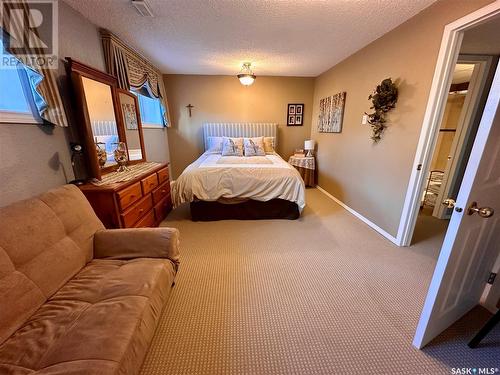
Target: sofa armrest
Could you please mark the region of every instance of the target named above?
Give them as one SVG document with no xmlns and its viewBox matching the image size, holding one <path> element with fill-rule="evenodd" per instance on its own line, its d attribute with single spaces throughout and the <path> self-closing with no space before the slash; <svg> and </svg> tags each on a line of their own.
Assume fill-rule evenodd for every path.
<svg viewBox="0 0 500 375">
<path fill-rule="evenodd" d="M 94 236 L 94 258 L 120 259 L 147 258 L 166 258 L 172 261 L 177 269 L 179 262 L 179 230 L 172 228 L 161 227 L 159 228 L 112 229 L 97 231 Z"/>
</svg>

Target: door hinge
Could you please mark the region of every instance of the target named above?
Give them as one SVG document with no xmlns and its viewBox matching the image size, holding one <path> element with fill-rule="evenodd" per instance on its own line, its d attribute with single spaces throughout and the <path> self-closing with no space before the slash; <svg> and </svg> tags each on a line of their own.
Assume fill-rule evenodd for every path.
<svg viewBox="0 0 500 375">
<path fill-rule="evenodd" d="M 493 284 L 497 275 L 497 273 L 491 272 L 489 275 L 487 282 L 489 284 Z"/>
<path fill-rule="evenodd" d="M 422 164 L 418 164 L 417 167 L 417 171 L 420 171 L 422 168 Z"/>
</svg>

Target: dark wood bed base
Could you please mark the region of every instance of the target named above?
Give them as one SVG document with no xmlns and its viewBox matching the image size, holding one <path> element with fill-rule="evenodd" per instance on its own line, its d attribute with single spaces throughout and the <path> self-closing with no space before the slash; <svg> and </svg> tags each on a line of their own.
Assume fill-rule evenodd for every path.
<svg viewBox="0 0 500 375">
<path fill-rule="evenodd" d="M 265 202 L 253 200 L 244 201 L 240 203 L 228 204 L 217 202 L 198 200 L 190 203 L 191 215 L 193 221 L 199 221 L 236 220 L 249 220 L 272 219 L 283 219 L 294 220 L 300 218 L 300 212 L 296 203 L 280 199 L 275 199 Z"/>
</svg>

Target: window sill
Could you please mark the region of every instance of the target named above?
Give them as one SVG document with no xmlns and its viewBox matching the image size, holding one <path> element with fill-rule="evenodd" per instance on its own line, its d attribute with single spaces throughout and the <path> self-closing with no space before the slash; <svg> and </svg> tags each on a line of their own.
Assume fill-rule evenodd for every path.
<svg viewBox="0 0 500 375">
<path fill-rule="evenodd" d="M 31 113 L 27 113 L 8 111 L 0 111 L 0 123 L 21 124 L 30 124 L 34 125 L 43 123 L 40 119 L 35 118 Z"/>
<path fill-rule="evenodd" d="M 142 123 L 142 128 L 151 129 L 162 129 L 166 127 L 162 124 L 144 123 Z"/>
</svg>

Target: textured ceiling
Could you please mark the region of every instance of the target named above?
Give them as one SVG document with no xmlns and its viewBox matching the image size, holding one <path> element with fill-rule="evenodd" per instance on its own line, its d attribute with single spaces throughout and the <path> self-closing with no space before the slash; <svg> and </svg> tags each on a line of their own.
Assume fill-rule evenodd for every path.
<svg viewBox="0 0 500 375">
<path fill-rule="evenodd" d="M 316 76 L 405 21 L 435 1 L 433 0 L 234 0 L 147 0 L 155 14 L 154 18 L 140 16 L 129 0 L 63 0 L 97 25 L 109 29 L 151 60 L 165 73 L 194 74 L 235 74 L 243 62 L 250 61 L 257 75 L 303 76 Z"/>
</svg>

